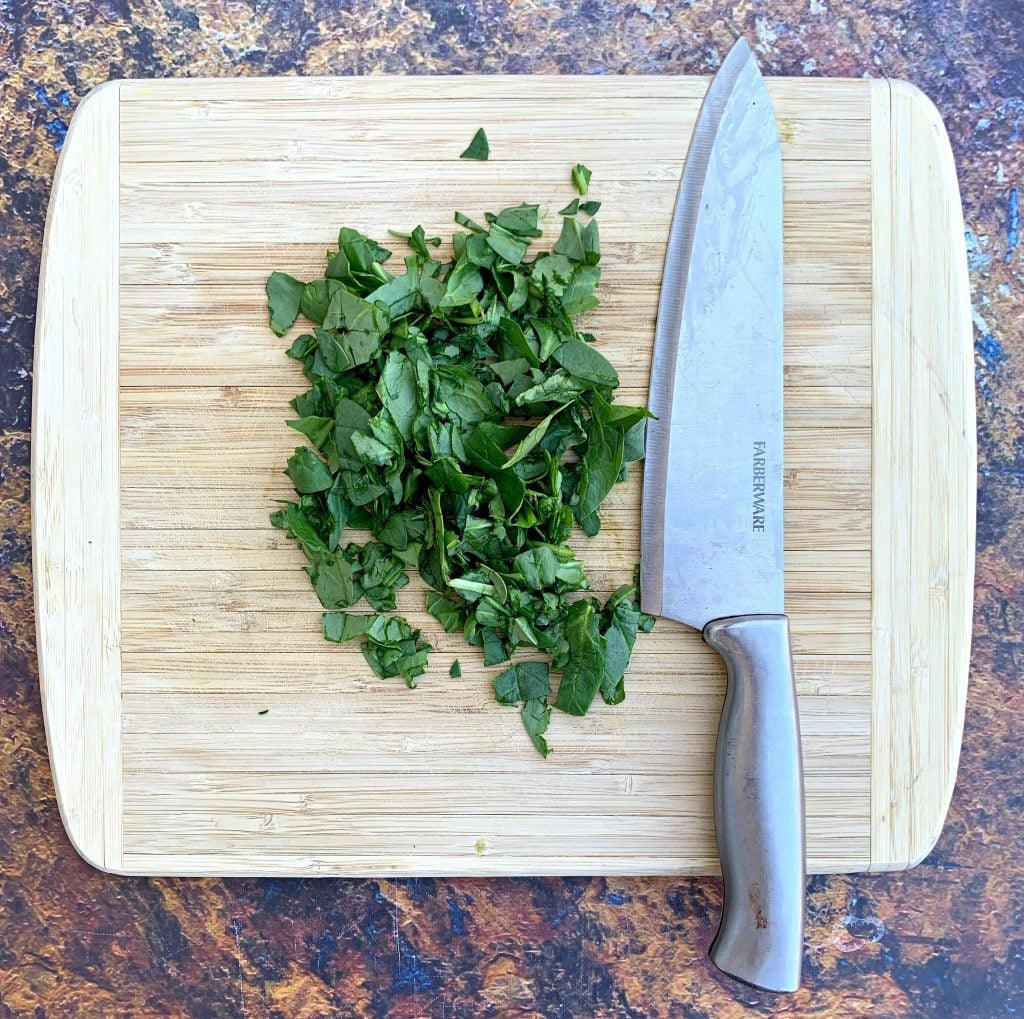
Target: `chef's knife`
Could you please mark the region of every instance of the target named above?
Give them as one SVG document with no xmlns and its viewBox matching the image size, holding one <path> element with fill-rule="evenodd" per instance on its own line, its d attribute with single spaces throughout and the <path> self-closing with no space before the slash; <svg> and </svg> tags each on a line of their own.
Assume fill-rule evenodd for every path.
<svg viewBox="0 0 1024 1019">
<path fill-rule="evenodd" d="M 696 627 L 727 663 L 727 692 L 718 735 L 713 790 L 716 832 L 725 890 L 722 922 L 709 955 L 724 972 L 761 988 L 789 992 L 799 985 L 802 952 L 805 876 L 803 790 L 799 727 L 783 589 L 782 511 L 783 275 L 781 161 L 777 125 L 765 85 L 748 45 L 741 39 L 732 49 L 709 87 L 695 127 L 683 172 L 668 243 L 651 374 L 649 408 L 656 418 L 649 423 L 644 474 L 641 569 L 643 609 Z"/>
</svg>

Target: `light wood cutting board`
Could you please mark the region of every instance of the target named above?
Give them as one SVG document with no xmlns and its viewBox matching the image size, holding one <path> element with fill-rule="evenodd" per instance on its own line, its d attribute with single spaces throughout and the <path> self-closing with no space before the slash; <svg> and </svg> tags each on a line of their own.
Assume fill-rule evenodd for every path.
<svg viewBox="0 0 1024 1019">
<path fill-rule="evenodd" d="M 523 201 L 541 202 L 548 232 L 572 194 L 568 169 L 579 160 L 592 167 L 604 248 L 602 302 L 588 323 L 621 375 L 625 400 L 644 401 L 665 242 L 679 175 L 706 81 L 698 78 L 486 77 L 111 82 L 91 94 L 76 113 L 58 167 L 47 223 L 38 307 L 33 436 L 34 566 L 42 699 L 57 795 L 69 837 L 94 866 L 130 874 L 552 874 L 713 873 L 717 868 L 711 811 L 711 762 L 724 685 L 722 664 L 693 631 L 664 620 L 640 643 L 628 676 L 626 704 L 577 719 L 555 714 L 547 762 L 529 747 L 516 711 L 495 704 L 480 656 L 425 615 L 419 582 L 400 593 L 400 606 L 436 646 L 418 691 L 372 678 L 357 649 L 325 645 L 301 555 L 266 518 L 291 490 L 281 468 L 299 437 L 284 426 L 288 400 L 306 384 L 267 325 L 262 283 L 273 269 L 312 279 L 342 224 L 386 240 L 386 227 L 450 234 L 453 209 L 473 215 Z M 806 775 L 809 869 L 820 872 L 909 867 L 931 848 L 943 823 L 959 756 L 969 651 L 974 543 L 975 443 L 971 331 L 962 220 L 954 167 L 943 127 L 931 103 L 903 82 L 776 79 L 769 82 L 784 142 L 786 270 L 786 590 L 794 638 Z M 639 475 L 614 492 L 601 536 L 576 544 L 602 594 L 629 576 L 638 557 Z M 493 155 L 483 164 L 456 158 L 479 125 L 487 128 Z M 464 677 L 447 677 L 456 655 Z"/>
</svg>

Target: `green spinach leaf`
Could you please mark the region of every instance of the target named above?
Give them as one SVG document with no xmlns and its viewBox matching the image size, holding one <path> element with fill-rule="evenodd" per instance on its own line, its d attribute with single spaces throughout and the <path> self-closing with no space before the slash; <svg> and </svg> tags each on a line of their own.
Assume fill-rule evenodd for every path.
<svg viewBox="0 0 1024 1019">
<path fill-rule="evenodd" d="M 606 639 L 600 635 L 599 620 L 592 602 L 584 600 L 572 603 L 565 623 L 565 635 L 568 645 L 568 659 L 563 670 L 554 706 L 567 713 L 576 716 L 585 715 L 601 685 L 605 673 L 604 662 L 606 650 Z"/>
<path fill-rule="evenodd" d="M 272 329 L 279 337 L 289 330 L 297 318 L 305 284 L 285 273 L 275 271 L 269 277 L 266 286 L 269 310 L 269 321 Z"/>
<path fill-rule="evenodd" d="M 490 150 L 488 140 L 484 128 L 480 127 L 475 133 L 470 143 L 464 151 L 460 154 L 460 158 L 484 161 L 488 159 Z"/>
</svg>

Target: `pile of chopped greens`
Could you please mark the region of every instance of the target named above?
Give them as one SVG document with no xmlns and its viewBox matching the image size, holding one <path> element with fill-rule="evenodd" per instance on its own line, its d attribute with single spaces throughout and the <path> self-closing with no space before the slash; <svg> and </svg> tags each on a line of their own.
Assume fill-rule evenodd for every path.
<svg viewBox="0 0 1024 1019">
<path fill-rule="evenodd" d="M 386 268 L 392 253 L 354 229 L 342 228 L 323 277 L 306 283 L 275 271 L 266 283 L 271 328 L 282 336 L 301 314 L 313 327 L 294 340 L 287 354 L 300 362 L 311 387 L 290 402 L 298 418 L 287 423 L 309 440 L 286 463 L 298 497 L 270 517 L 304 550 L 313 587 L 322 604 L 324 637 L 337 642 L 359 639 L 368 665 L 382 678 L 401 676 L 411 688 L 425 671 L 430 645 L 395 610 L 395 592 L 407 584 L 406 567 L 416 567 L 427 584 L 426 607 L 449 633 L 462 632 L 469 644 L 482 647 L 485 665 L 498 666 L 521 649 L 540 659 L 513 664 L 493 680 L 500 703 L 521 706 L 524 725 L 538 752 L 549 753 L 544 735 L 553 706 L 572 715 L 584 715 L 599 692 L 609 705 L 624 700 L 623 678 L 637 634 L 649 631 L 655 620 L 639 610 L 635 579 L 619 588 L 603 606 L 591 596 L 583 565 L 567 543 L 575 524 L 592 537 L 601 528 L 600 507 L 611 489 L 643 455 L 646 409 L 616 404 L 617 371 L 573 320 L 598 305 L 600 246 L 595 201 L 565 207 L 560 236 L 551 251 L 530 256 L 531 244 L 541 236 L 536 205 L 524 204 L 485 215 L 485 226 L 457 212 L 451 261 L 433 257 L 441 238 L 428 238 L 418 225 L 408 236 L 404 271 Z M 576 189 L 585 194 L 591 172 L 580 165 L 571 172 Z M 347 527 L 367 531 L 373 540 L 342 542 Z M 373 614 L 348 612 L 364 598 Z M 553 692 L 551 672 L 562 674 Z"/>
</svg>

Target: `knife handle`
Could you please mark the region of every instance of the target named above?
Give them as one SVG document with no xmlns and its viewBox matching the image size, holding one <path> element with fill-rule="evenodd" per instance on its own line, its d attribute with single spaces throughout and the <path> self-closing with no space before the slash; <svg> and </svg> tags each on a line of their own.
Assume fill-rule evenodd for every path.
<svg viewBox="0 0 1024 1019">
<path fill-rule="evenodd" d="M 726 973 L 758 988 L 791 992 L 799 987 L 803 945 L 805 878 L 804 798 L 799 724 L 790 647 L 788 618 L 784 615 L 745 615 L 710 621 L 703 631 L 703 639 L 722 656 L 728 669 L 727 691 L 718 733 L 713 789 L 716 835 L 724 883 L 723 917 L 709 956 L 716 966 Z"/>
</svg>

